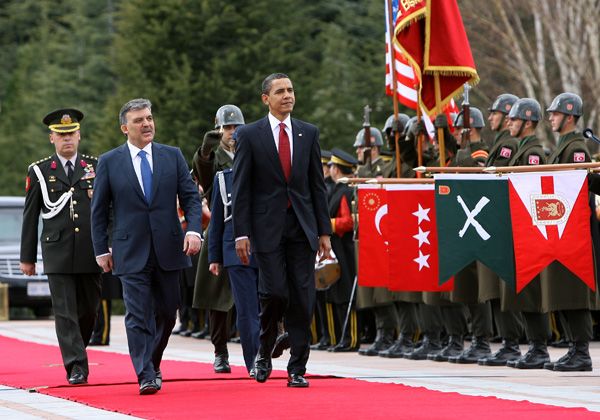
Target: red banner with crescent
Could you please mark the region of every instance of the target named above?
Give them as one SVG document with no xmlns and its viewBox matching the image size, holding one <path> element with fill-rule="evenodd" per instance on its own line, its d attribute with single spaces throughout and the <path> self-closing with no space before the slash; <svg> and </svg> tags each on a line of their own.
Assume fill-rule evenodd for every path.
<svg viewBox="0 0 600 420">
<path fill-rule="evenodd" d="M 369 287 L 387 287 L 389 280 L 389 263 L 387 238 L 388 220 L 388 211 L 386 191 L 379 186 L 361 185 L 358 188 L 359 239 L 358 256 L 358 285 Z"/>
</svg>

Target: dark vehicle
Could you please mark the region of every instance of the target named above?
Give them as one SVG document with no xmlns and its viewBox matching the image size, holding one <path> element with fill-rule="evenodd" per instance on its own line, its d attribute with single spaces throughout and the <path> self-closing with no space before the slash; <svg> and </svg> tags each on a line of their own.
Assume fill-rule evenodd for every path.
<svg viewBox="0 0 600 420">
<path fill-rule="evenodd" d="M 47 316 L 51 314 L 51 302 L 49 285 L 47 276 L 43 274 L 43 266 L 41 254 L 41 250 L 38 245 L 38 254 L 36 266 L 36 276 L 26 276 L 20 270 L 20 248 L 22 217 L 25 199 L 21 197 L 0 196 L 0 282 L 8 284 L 9 290 L 9 307 L 30 307 L 37 316 Z"/>
</svg>

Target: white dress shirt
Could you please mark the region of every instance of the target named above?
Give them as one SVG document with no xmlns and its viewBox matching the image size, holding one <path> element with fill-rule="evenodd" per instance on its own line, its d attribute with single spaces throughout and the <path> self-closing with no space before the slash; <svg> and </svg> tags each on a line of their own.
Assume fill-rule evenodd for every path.
<svg viewBox="0 0 600 420">
<path fill-rule="evenodd" d="M 275 144 L 277 151 L 279 151 L 279 136 L 280 128 L 279 124 L 283 122 L 286 126 L 286 131 L 288 135 L 290 148 L 290 160 L 293 165 L 293 136 L 291 122 L 291 118 L 289 114 L 284 121 L 280 121 L 269 112 L 268 117 L 269 121 L 272 131 Z"/>
<path fill-rule="evenodd" d="M 141 188 L 145 195 L 141 172 L 141 157 L 138 155 L 141 149 L 146 152 L 146 157 L 150 166 L 151 171 L 153 172 L 152 146 L 151 141 L 142 149 L 139 148 L 128 141 L 127 140 L 127 145 L 129 150 L 133 165 L 135 173 Z"/>
<path fill-rule="evenodd" d="M 71 162 L 73 166 L 73 171 L 75 170 L 75 166 L 77 154 L 74 155 L 71 159 L 67 159 L 58 154 L 57 155 L 58 157 L 64 170 L 66 175 L 68 176 L 68 169 L 66 165 L 67 161 L 71 161 Z"/>
</svg>

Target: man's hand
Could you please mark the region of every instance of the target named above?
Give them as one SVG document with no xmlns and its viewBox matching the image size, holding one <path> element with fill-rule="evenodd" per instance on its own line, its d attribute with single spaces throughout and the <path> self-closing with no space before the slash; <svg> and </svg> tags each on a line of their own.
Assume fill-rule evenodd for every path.
<svg viewBox="0 0 600 420">
<path fill-rule="evenodd" d="M 250 260 L 250 240 L 247 238 L 244 239 L 236 240 L 235 247 L 237 256 L 244 265 L 248 265 Z"/>
<path fill-rule="evenodd" d="M 209 268 L 209 270 L 213 275 L 218 276 L 220 274 L 222 266 L 220 263 L 210 263 Z"/>
<path fill-rule="evenodd" d="M 328 235 L 323 235 L 319 237 L 319 251 L 318 249 L 319 262 L 320 262 L 329 258 L 330 258 L 331 248 L 330 236 Z"/>
<path fill-rule="evenodd" d="M 200 250 L 202 245 L 202 240 L 197 235 L 187 234 L 184 239 L 183 248 L 184 253 L 189 256 L 197 254 Z"/>
<path fill-rule="evenodd" d="M 98 265 L 102 268 L 103 272 L 108 273 L 106 272 L 111 272 L 113 268 L 113 261 L 112 254 L 109 254 L 97 257 L 96 256 L 96 261 Z"/>
<path fill-rule="evenodd" d="M 210 153 L 219 145 L 221 139 L 222 133 L 217 130 L 213 130 L 207 132 L 204 137 L 201 147 L 201 156 L 206 159 L 210 157 Z"/>
<path fill-rule="evenodd" d="M 31 276 L 36 274 L 36 267 L 35 263 L 24 262 L 20 262 L 20 269 L 22 273 L 28 276 Z"/>
</svg>

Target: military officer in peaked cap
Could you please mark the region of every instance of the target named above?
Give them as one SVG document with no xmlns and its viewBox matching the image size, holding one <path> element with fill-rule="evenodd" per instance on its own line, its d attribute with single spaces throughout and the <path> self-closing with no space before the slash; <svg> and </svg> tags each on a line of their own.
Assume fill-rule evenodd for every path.
<svg viewBox="0 0 600 420">
<path fill-rule="evenodd" d="M 80 141 L 80 123 L 84 116 L 81 111 L 74 109 L 60 109 L 45 115 L 43 122 L 50 129 L 49 138 L 55 149 L 55 154 L 30 164 L 26 181 L 26 195 L 23 219 L 20 264 L 21 271 L 28 276 L 36 273 L 38 235 L 38 224 L 40 213 L 43 221 L 41 239 L 44 270 L 48 277 L 55 319 L 55 327 L 68 382 L 73 385 L 86 383 L 89 371 L 86 351 L 93 329 L 100 296 L 100 269 L 96 263 L 91 239 L 90 206 L 93 189 L 97 159 L 77 152 Z"/>
</svg>

